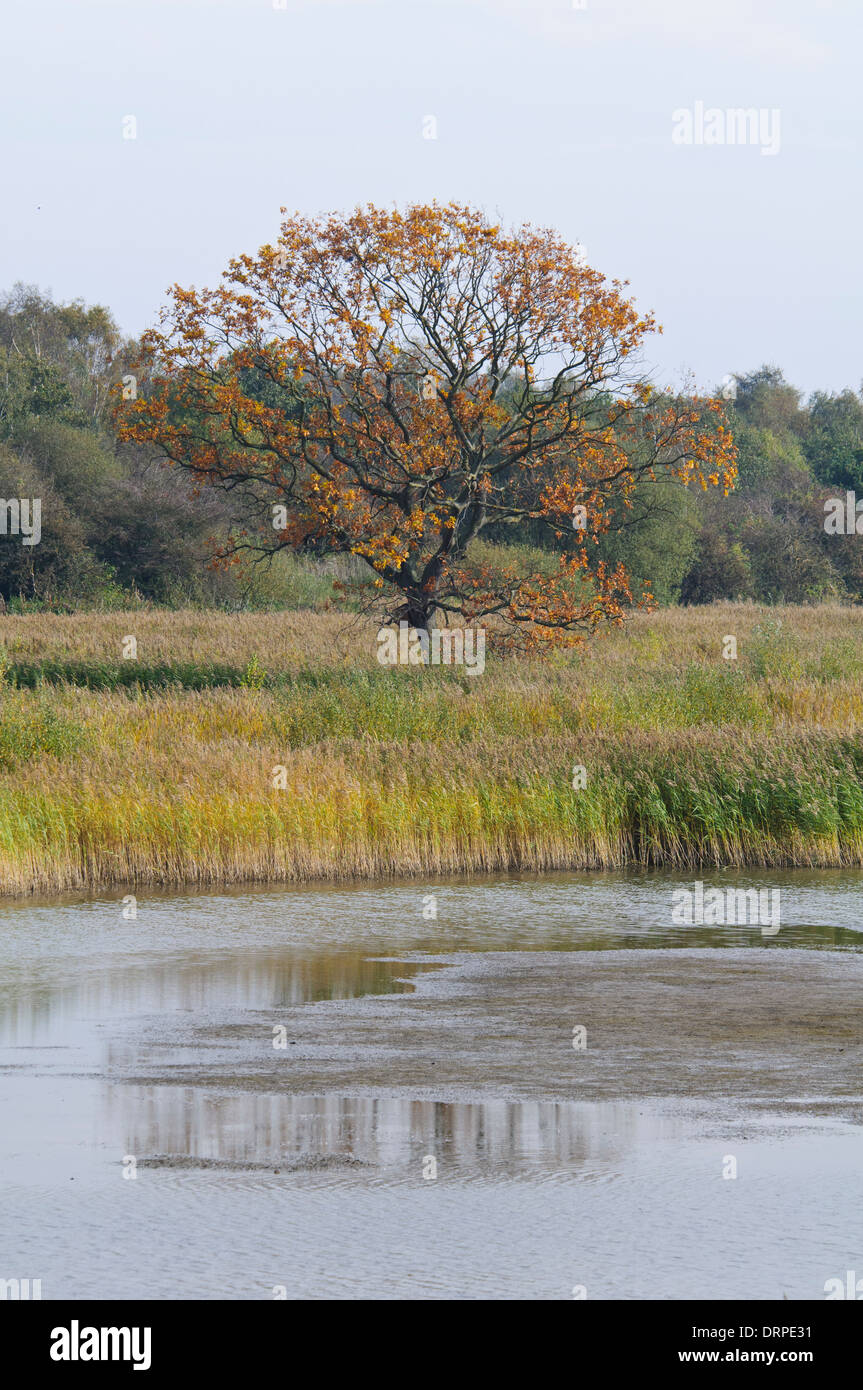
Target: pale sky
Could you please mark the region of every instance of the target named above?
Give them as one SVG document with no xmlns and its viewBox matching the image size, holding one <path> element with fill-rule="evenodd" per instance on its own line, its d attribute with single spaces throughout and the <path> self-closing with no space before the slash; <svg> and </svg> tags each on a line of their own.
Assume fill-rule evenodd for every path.
<svg viewBox="0 0 863 1390">
<path fill-rule="evenodd" d="M 22 279 L 55 295 L 108 304 L 126 332 L 138 334 L 153 320 L 171 283 L 213 285 L 230 257 L 276 239 L 280 206 L 310 214 L 355 206 L 455 199 L 478 204 L 506 224 L 532 221 L 583 243 L 590 262 L 609 276 L 628 280 L 639 307 L 654 310 L 666 333 L 648 348 L 657 381 L 678 384 L 687 371 L 706 389 L 729 374 L 774 361 L 802 390 L 859 388 L 863 377 L 861 338 L 861 52 L 863 0 L 585 0 L 461 0 L 34 0 L 5 10 L 2 40 L 0 289 Z M 705 108 L 779 111 L 778 152 L 764 155 L 759 144 L 674 144 L 673 112 Z M 137 122 L 137 139 L 122 136 L 128 115 Z"/>
</svg>

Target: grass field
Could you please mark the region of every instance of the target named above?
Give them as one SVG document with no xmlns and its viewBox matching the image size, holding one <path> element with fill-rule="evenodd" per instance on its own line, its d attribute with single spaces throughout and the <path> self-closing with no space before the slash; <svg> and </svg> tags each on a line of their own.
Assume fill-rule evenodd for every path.
<svg viewBox="0 0 863 1390">
<path fill-rule="evenodd" d="M 834 606 L 776 609 L 726 604 L 643 615 L 590 647 L 543 661 L 490 656 L 484 674 L 470 677 L 458 668 L 383 668 L 376 663 L 376 623 L 314 611 L 244 615 L 196 611 L 0 617 L 0 891 L 14 893 L 106 886 L 282 880 L 636 864 L 838 865 L 863 863 L 863 610 Z M 137 639 L 137 660 L 121 657 L 127 636 Z M 722 658 L 725 637 L 737 641 L 737 660 Z M 573 787 L 573 767 L 584 767 L 584 787 Z"/>
</svg>

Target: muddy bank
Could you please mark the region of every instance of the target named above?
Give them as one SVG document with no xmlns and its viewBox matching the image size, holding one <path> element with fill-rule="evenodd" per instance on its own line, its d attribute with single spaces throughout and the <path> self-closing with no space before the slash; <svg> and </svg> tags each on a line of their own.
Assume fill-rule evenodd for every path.
<svg viewBox="0 0 863 1390">
<path fill-rule="evenodd" d="M 414 993 L 309 1004 L 191 1020 L 166 1039 L 160 1020 L 161 1047 L 146 1051 L 151 1065 L 128 1075 L 127 1080 L 297 1093 L 403 1094 L 453 1100 L 495 1097 L 592 1101 L 667 1097 L 789 1104 L 863 1119 L 863 959 L 857 953 L 750 947 L 724 950 L 529 952 L 410 956 L 410 965 L 437 966 L 409 976 Z"/>
</svg>

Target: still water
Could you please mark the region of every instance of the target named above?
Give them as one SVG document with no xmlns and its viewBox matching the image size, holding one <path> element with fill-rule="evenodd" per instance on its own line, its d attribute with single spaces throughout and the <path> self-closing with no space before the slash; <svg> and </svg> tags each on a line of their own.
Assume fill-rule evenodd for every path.
<svg viewBox="0 0 863 1390">
<path fill-rule="evenodd" d="M 768 938 L 756 927 L 674 926 L 671 893 L 691 880 L 662 874 L 518 876 L 404 885 L 285 888 L 217 893 L 139 894 L 136 917 L 123 916 L 123 898 L 8 901 L 0 909 L 0 1279 L 41 1279 L 43 1298 L 823 1298 L 824 1281 L 863 1267 L 863 873 L 787 871 L 704 876 L 713 886 L 781 889 L 781 928 Z"/>
</svg>

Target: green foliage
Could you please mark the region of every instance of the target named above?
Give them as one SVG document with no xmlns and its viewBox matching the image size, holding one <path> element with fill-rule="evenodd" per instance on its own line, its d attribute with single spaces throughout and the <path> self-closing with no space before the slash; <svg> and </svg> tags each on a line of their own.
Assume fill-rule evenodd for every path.
<svg viewBox="0 0 863 1390">
<path fill-rule="evenodd" d="M 86 747 L 87 741 L 82 728 L 62 712 L 45 703 L 34 706 L 17 700 L 5 692 L 0 705 L 0 769 L 13 769 L 43 754 L 63 758 L 76 754 Z"/>
<path fill-rule="evenodd" d="M 60 372 L 52 363 L 14 353 L 0 343 L 0 439 L 7 439 L 13 436 L 17 428 L 31 420 L 46 418 L 58 421 L 81 423 L 83 418 L 76 408 L 72 394 Z"/>
<path fill-rule="evenodd" d="M 19 537 L 0 536 L 0 597 L 9 609 L 134 608 L 146 602 L 169 607 L 325 609 L 335 602 L 356 610 L 365 596 L 350 558 L 323 562 L 310 555 L 281 552 L 263 565 L 248 561 L 223 571 L 210 568 L 211 541 L 242 531 L 259 500 L 237 494 L 190 496 L 188 481 L 131 447 L 116 445 L 107 408 L 110 394 L 134 357 L 134 344 L 125 341 L 105 307 L 55 303 L 33 287 L 18 285 L 0 299 L 0 498 L 41 498 L 43 536 L 38 546 L 24 547 Z M 863 498 L 863 395 L 817 393 L 806 403 L 774 365 L 736 376 L 736 397 L 728 409 L 739 452 L 739 484 L 727 499 L 662 482 L 639 486 L 598 543 L 597 556 L 611 568 L 623 563 L 636 598 L 648 590 L 661 605 L 744 598 L 773 603 L 810 603 L 829 597 L 863 602 L 863 545 L 858 537 L 825 536 L 824 499 L 851 489 Z M 491 524 L 471 547 L 469 562 L 526 573 L 551 573 L 568 537 L 554 538 L 539 520 L 514 527 Z M 260 368 L 251 368 L 246 384 L 256 397 L 269 401 L 273 383 Z M 503 393 L 524 391 L 524 383 L 514 377 Z"/>
<path fill-rule="evenodd" d="M 698 500 L 692 492 L 675 484 L 664 481 L 635 489 L 631 509 L 622 509 L 608 533 L 601 538 L 598 548 L 599 557 L 612 567 L 622 561 L 630 577 L 634 597 L 647 590 L 659 604 L 667 605 L 678 601 L 683 583 L 694 559 L 698 529 Z"/>
<path fill-rule="evenodd" d="M 834 488 L 855 490 L 863 496 L 863 399 L 847 390 L 836 396 L 818 392 L 813 396 L 809 409 L 809 427 L 804 445 L 807 459 L 816 480 Z"/>
<path fill-rule="evenodd" d="M 246 666 L 240 684 L 242 688 L 254 691 L 260 691 L 264 686 L 267 679 L 267 673 L 260 665 L 257 655 L 253 654 Z"/>
<path fill-rule="evenodd" d="M 778 368 L 766 367 L 737 379 L 737 397 L 729 412 L 738 452 L 739 485 L 725 502 L 707 496 L 698 502 L 701 522 L 694 559 L 680 590 L 684 603 L 705 603 L 721 598 L 747 597 L 772 603 L 810 603 L 832 598 L 863 600 L 863 556 L 856 537 L 826 536 L 823 523 L 828 484 L 833 492 L 858 485 L 863 496 L 863 470 L 858 471 L 858 454 L 863 460 L 863 403 L 849 391 L 839 396 L 816 395 L 803 407 L 799 393 L 785 382 Z"/>
<path fill-rule="evenodd" d="M 41 686 L 67 685 L 102 691 L 141 691 L 165 689 L 192 690 L 245 686 L 247 672 L 229 665 L 178 662 L 145 664 L 134 661 L 99 661 L 93 662 L 46 660 L 35 662 L 8 662 L 4 671 L 8 687 L 23 689 L 37 689 Z M 260 689 L 266 679 L 266 673 L 257 673 Z"/>
<path fill-rule="evenodd" d="M 698 536 L 697 558 L 685 576 L 681 588 L 681 601 L 686 604 L 705 604 L 721 599 L 751 598 L 753 589 L 749 560 L 739 542 L 730 541 L 727 535 L 715 525 L 705 527 Z"/>
</svg>

